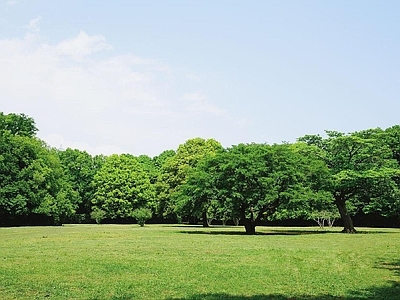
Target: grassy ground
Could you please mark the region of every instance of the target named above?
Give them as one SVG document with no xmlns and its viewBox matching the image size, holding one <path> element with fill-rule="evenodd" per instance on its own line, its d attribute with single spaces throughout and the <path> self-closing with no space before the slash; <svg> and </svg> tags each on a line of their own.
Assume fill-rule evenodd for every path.
<svg viewBox="0 0 400 300">
<path fill-rule="evenodd" d="M 197 299 L 258 300 L 263 299 L 272 300 L 295 299 L 306 300 L 329 299 L 400 299 L 400 229 L 360 229 L 362 233 L 351 235 L 342 234 L 335 229 L 324 231 L 314 228 L 281 228 L 257 227 L 258 234 L 254 236 L 244 236 L 242 227 L 214 227 L 206 230 L 201 227 L 149 225 L 143 228 L 136 225 L 68 225 L 60 227 L 40 227 L 0 228 L 0 299 L 156 299 L 193 300 Z"/>
</svg>

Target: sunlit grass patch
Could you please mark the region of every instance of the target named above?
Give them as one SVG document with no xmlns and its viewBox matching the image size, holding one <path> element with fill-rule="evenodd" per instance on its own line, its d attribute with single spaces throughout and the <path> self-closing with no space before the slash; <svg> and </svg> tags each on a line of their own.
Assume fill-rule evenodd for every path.
<svg viewBox="0 0 400 300">
<path fill-rule="evenodd" d="M 0 228 L 0 299 L 218 299 L 392 299 L 399 299 L 399 267 L 400 229 L 361 229 L 361 234 L 350 235 L 340 234 L 338 228 L 322 230 L 314 228 L 257 227 L 259 234 L 254 236 L 242 235 L 243 229 L 239 227 L 217 227 L 205 228 L 194 226 L 150 225 L 142 228 L 136 225 L 71 225 L 59 227 L 38 227 Z"/>
</svg>

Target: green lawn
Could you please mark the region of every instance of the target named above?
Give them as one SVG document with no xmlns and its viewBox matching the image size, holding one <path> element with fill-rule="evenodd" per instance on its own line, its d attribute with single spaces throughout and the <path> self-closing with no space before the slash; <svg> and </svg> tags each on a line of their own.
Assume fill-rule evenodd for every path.
<svg viewBox="0 0 400 300">
<path fill-rule="evenodd" d="M 297 228 L 257 227 L 258 234 L 254 236 L 243 235 L 243 227 L 213 227 L 205 230 L 201 227 L 162 225 L 148 225 L 143 228 L 136 225 L 68 225 L 60 227 L 38 227 L 0 228 L 0 299 L 172 299 L 181 300 L 210 299 L 249 300 L 268 299 L 272 300 L 295 299 L 313 300 L 322 299 L 400 299 L 400 229 L 358 229 L 362 233 L 351 235 L 341 234 L 338 229 L 322 231 L 316 228 Z"/>
</svg>

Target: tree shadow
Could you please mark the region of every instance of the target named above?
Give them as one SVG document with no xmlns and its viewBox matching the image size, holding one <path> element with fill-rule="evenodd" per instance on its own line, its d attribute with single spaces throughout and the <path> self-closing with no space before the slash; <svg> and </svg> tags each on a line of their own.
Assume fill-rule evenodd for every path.
<svg viewBox="0 0 400 300">
<path fill-rule="evenodd" d="M 212 235 L 249 235 L 244 231 L 244 227 L 240 232 L 240 226 L 237 231 L 225 230 L 219 230 L 223 227 L 219 226 L 217 227 L 213 226 L 205 228 L 200 225 L 189 225 L 187 226 L 176 226 L 176 228 L 192 228 L 197 230 L 182 230 L 178 232 L 187 234 Z M 347 234 L 340 231 L 336 231 L 323 229 L 308 230 L 294 229 L 289 229 L 285 230 L 281 229 L 275 229 L 265 230 L 261 231 L 256 231 L 255 235 L 289 235 L 287 236 L 296 235 L 301 235 L 324 234 Z M 395 233 L 397 232 L 377 231 L 357 231 L 356 235 L 371 234 L 380 234 L 384 233 L 386 234 Z M 198 230 L 201 228 L 203 230 Z"/>
<path fill-rule="evenodd" d="M 398 234 L 398 232 L 392 231 L 386 231 L 378 230 L 370 231 L 360 230 L 356 230 L 358 231 L 354 234 L 369 234 L 367 235 L 374 234 Z"/>
<path fill-rule="evenodd" d="M 271 235 L 290 235 L 300 235 L 321 234 L 336 234 L 341 232 L 326 231 L 322 231 L 314 230 L 316 231 L 289 230 L 285 231 L 281 230 L 271 230 L 266 232 L 266 231 L 257 232 L 253 235 L 260 235 L 264 236 Z M 187 231 L 183 230 L 178 232 L 187 234 L 210 235 L 249 235 L 244 231 L 232 231 L 210 230 L 203 230 Z"/>
<path fill-rule="evenodd" d="M 225 293 L 215 293 L 195 294 L 187 297 L 179 298 L 167 298 L 163 300 L 400 300 L 400 280 L 388 281 L 385 286 L 373 286 L 367 289 L 350 291 L 344 296 L 338 296 L 329 294 L 311 295 L 301 294 L 303 295 L 291 295 L 291 296 L 280 294 L 261 294 L 249 296 L 233 295 Z M 376 267 L 391 270 L 396 276 L 400 276 L 400 261 L 396 261 L 394 262 L 382 262 Z"/>
<path fill-rule="evenodd" d="M 327 294 L 313 295 L 299 295 L 289 296 L 277 294 L 261 294 L 250 296 L 231 295 L 226 293 L 206 294 L 197 294 L 182 298 L 167 298 L 163 300 L 400 300 L 400 284 L 397 282 L 391 282 L 388 286 L 382 287 L 374 287 L 361 291 L 353 291 L 348 294 L 350 295 L 342 296 L 336 296 Z"/>
<path fill-rule="evenodd" d="M 392 271 L 396 276 L 400 276 L 400 259 L 399 261 L 393 262 L 381 261 L 376 268 L 386 269 Z"/>
<path fill-rule="evenodd" d="M 189 225 L 184 224 L 186 225 L 166 225 L 161 227 L 176 228 L 205 228 L 202 225 L 190 224 L 191 225 L 187 224 Z"/>
</svg>

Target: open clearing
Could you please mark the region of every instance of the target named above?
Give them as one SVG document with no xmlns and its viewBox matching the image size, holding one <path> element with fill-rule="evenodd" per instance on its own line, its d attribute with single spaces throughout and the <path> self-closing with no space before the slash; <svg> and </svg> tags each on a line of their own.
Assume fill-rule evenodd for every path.
<svg viewBox="0 0 400 300">
<path fill-rule="evenodd" d="M 206 299 L 252 300 L 267 299 L 273 300 L 294 299 L 314 300 L 321 299 L 400 299 L 400 229 L 374 229 L 358 228 L 359 234 L 341 234 L 338 228 L 322 230 L 315 228 L 257 227 L 258 234 L 254 236 L 243 235 L 243 227 L 215 227 L 207 228 L 179 225 L 147 225 L 143 228 L 136 225 L 67 225 L 59 227 L 36 227 L 0 228 L 0 299 L 170 299 L 183 300 Z"/>
</svg>

